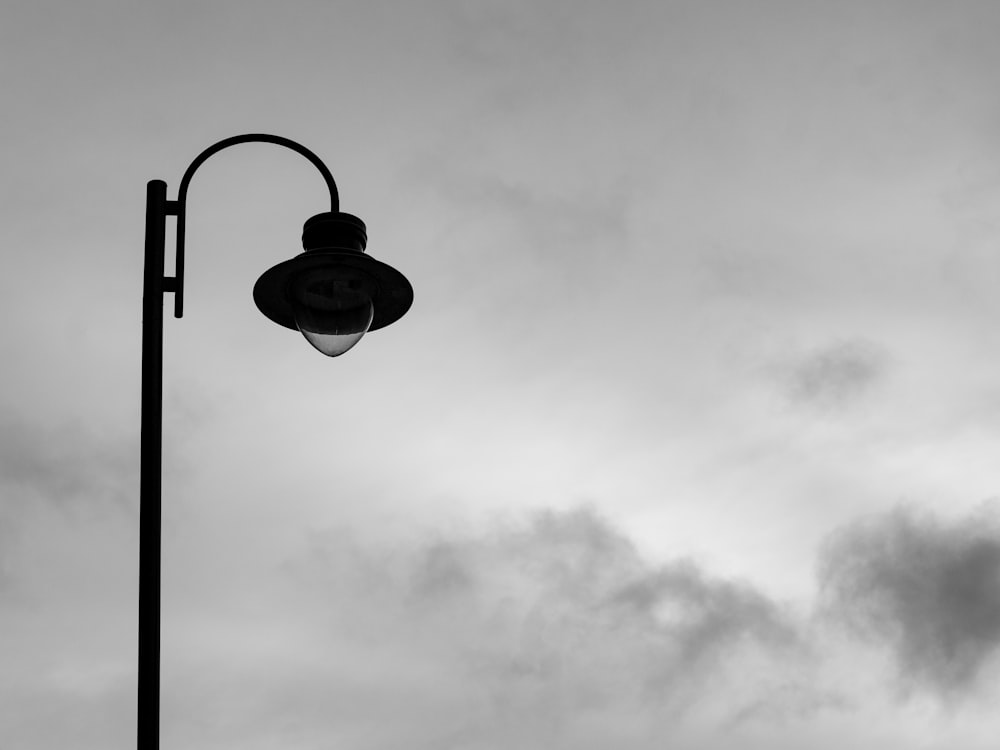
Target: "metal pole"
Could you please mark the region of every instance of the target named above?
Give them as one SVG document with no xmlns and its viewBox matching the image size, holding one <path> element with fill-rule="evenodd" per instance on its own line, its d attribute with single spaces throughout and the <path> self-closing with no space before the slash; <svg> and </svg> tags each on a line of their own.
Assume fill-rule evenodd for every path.
<svg viewBox="0 0 1000 750">
<path fill-rule="evenodd" d="M 159 179 L 147 183 L 147 196 L 142 321 L 140 501 L 139 538 L 139 600 L 137 750 L 159 750 L 159 682 L 161 515 L 162 392 L 163 307 L 165 240 L 165 224 L 167 212 L 166 183 Z"/>
</svg>

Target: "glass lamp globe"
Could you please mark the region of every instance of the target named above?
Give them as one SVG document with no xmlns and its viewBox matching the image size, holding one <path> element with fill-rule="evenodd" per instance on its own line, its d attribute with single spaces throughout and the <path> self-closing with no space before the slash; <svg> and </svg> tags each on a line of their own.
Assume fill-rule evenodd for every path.
<svg viewBox="0 0 1000 750">
<path fill-rule="evenodd" d="M 361 279 L 334 276 L 324 267 L 300 274 L 293 282 L 289 297 L 296 326 L 310 344 L 325 355 L 332 357 L 341 355 L 358 343 L 371 326 L 374 314 L 374 306 L 371 296 Z"/>
</svg>

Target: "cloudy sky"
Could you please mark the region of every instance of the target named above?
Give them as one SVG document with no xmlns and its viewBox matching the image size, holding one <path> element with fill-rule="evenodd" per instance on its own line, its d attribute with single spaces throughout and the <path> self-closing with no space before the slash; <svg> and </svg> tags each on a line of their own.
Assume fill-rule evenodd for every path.
<svg viewBox="0 0 1000 750">
<path fill-rule="evenodd" d="M 269 132 L 302 142 L 326 161 L 339 182 L 343 208 L 367 221 L 370 254 L 399 268 L 414 283 L 415 305 L 403 319 L 332 361 L 260 315 L 249 294 L 259 273 L 298 252 L 302 221 L 326 209 L 323 182 L 305 159 L 273 145 L 245 144 L 211 157 L 188 191 L 186 318 L 165 320 L 162 747 L 195 750 L 584 749 L 995 748 L 1000 667 L 1000 277 L 1000 5 L 987 2 L 714 2 L 209 0 L 165 2 L 5 0 L 0 15 L 0 77 L 3 95 L 0 452 L 0 743 L 3 750 L 114 749 L 134 747 L 142 241 L 146 181 L 165 179 L 172 199 L 186 166 L 206 146 L 240 132 Z"/>
</svg>

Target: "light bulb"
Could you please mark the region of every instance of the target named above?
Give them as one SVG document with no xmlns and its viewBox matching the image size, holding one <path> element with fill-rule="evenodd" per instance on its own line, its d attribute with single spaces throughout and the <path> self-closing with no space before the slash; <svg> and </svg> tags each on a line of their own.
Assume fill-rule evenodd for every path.
<svg viewBox="0 0 1000 750">
<path fill-rule="evenodd" d="M 291 304 L 296 325 L 310 344 L 325 355 L 332 357 L 341 355 L 357 344 L 370 327 L 374 313 L 374 307 L 366 283 L 352 275 L 333 274 L 327 269 L 316 269 L 298 277 L 292 284 Z"/>
</svg>

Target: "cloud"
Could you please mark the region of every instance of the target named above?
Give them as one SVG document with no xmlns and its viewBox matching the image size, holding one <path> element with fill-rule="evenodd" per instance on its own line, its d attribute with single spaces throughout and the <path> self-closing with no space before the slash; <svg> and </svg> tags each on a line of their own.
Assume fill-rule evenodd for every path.
<svg viewBox="0 0 1000 750">
<path fill-rule="evenodd" d="M 891 657 L 906 688 L 956 703 L 970 697 L 1000 639 L 1000 535 L 981 516 L 950 525 L 902 511 L 839 530 L 821 556 L 819 612 L 848 629 L 827 629 L 830 619 L 801 617 L 752 585 L 709 574 L 698 562 L 680 558 L 656 564 L 640 554 L 626 535 L 590 509 L 541 513 L 484 531 L 453 533 L 384 551 L 340 535 L 319 535 L 312 553 L 289 567 L 313 598 L 326 600 L 338 638 L 347 637 L 361 654 L 375 647 L 393 666 L 371 666 L 367 675 L 400 672 L 419 684 L 431 670 L 435 687 L 421 695 L 428 726 L 451 726 L 449 737 L 466 747 L 583 747 L 609 745 L 643 748 L 682 738 L 708 748 L 721 737 L 800 737 L 804 746 L 821 747 L 808 726 L 835 724 L 865 734 L 864 725 L 881 711 L 900 708 L 866 646 L 874 646 Z M 457 712 L 465 718 L 455 723 L 443 718 Z"/>
<path fill-rule="evenodd" d="M 381 533 L 363 539 L 358 531 L 318 531 L 277 570 L 261 561 L 244 569 L 248 588 L 220 589 L 212 600 L 175 593 L 165 624 L 163 732 L 172 744 L 235 747 L 310 746 L 318 741 L 370 750 L 398 745 L 476 750 L 621 747 L 630 750 L 670 747 L 826 748 L 848 736 L 864 743 L 881 736 L 881 747 L 906 747 L 914 714 L 884 693 L 882 677 L 852 637 L 829 649 L 826 633 L 750 584 L 712 574 L 694 560 L 652 561 L 639 552 L 624 532 L 590 509 L 540 512 L 469 529 L 440 530 L 390 542 Z M 0 737 L 27 737 L 43 719 L 40 708 L 81 693 L 80 705 L 100 704 L 100 722 L 72 715 L 94 748 L 97 732 L 127 734 L 109 711 L 122 701 L 132 652 L 106 623 L 64 640 L 73 644 L 41 661 L 23 657 L 4 686 L 13 705 L 25 704 L 25 723 L 0 725 Z M 896 593 L 876 575 L 844 587 L 845 571 L 875 567 L 885 545 L 878 531 L 901 526 L 887 517 L 840 531 L 824 558 L 825 606 L 854 617 L 851 628 L 894 655 L 900 653 L 901 629 L 921 627 L 925 594 Z M 981 562 L 955 565 L 975 571 L 973 589 L 958 605 L 975 610 L 987 596 Z M 948 549 L 948 525 L 920 522 L 910 537 L 938 539 L 936 549 Z M 898 611 L 868 604 L 903 598 L 918 602 L 904 626 Z M 904 651 L 908 659 L 926 659 L 924 642 Z M 135 626 L 130 615 L 116 626 L 125 631 Z M 967 546 L 953 544 L 958 559 Z M 939 690 L 926 680 L 914 686 Z M 91 569 L 87 578 L 106 579 Z"/>
<path fill-rule="evenodd" d="M 31 495 L 70 509 L 103 502 L 128 506 L 137 495 L 139 451 L 136 438 L 128 439 L 105 436 L 78 423 L 63 423 L 55 426 L 33 423 L 9 414 L 0 414 L 0 485 L 4 486 L 8 509 L 12 497 Z"/>
<path fill-rule="evenodd" d="M 884 378 L 888 363 L 886 352 L 877 344 L 859 339 L 847 339 L 813 351 L 780 368 L 780 377 L 785 394 L 793 403 L 823 408 L 841 408 L 851 405 L 871 390 Z"/>
<path fill-rule="evenodd" d="M 39 514 L 51 509 L 77 520 L 109 511 L 134 515 L 137 510 L 139 450 L 135 440 L 107 435 L 76 422 L 63 422 L 57 425 L 31 423 L 8 412 L 0 411 L 0 582 L 10 583 L 18 564 L 17 560 L 27 547 L 38 547 L 37 542 L 28 538 L 25 532 L 38 520 Z"/>
<path fill-rule="evenodd" d="M 962 520 L 946 521 L 905 508 L 849 526 L 834 534 L 823 555 L 820 570 L 825 608 L 868 640 L 892 650 L 903 690 L 924 688 L 951 702 L 972 692 L 1000 646 L 1000 527 L 995 514 L 984 511 Z"/>
<path fill-rule="evenodd" d="M 376 652 L 380 655 L 365 666 L 364 680 L 400 680 L 402 675 L 421 674 L 416 682 L 435 686 L 420 693 L 424 725 L 408 736 L 449 737 L 462 747 L 596 747 L 605 744 L 648 747 L 706 716 L 731 717 L 763 699 L 772 678 L 781 682 L 785 670 L 760 671 L 759 663 L 798 662 L 798 630 L 780 606 L 749 585 L 711 576 L 690 560 L 657 565 L 643 558 L 628 539 L 594 511 L 542 512 L 524 522 L 503 524 L 489 531 L 460 534 L 381 552 L 341 534 L 321 535 L 309 555 L 289 564 L 286 573 L 299 581 L 312 600 L 327 604 L 313 619 L 326 620 L 338 636 L 353 643 L 352 654 Z M 392 687 L 383 689 L 384 711 L 391 702 Z M 351 672 L 341 661 L 340 674 Z"/>
</svg>

